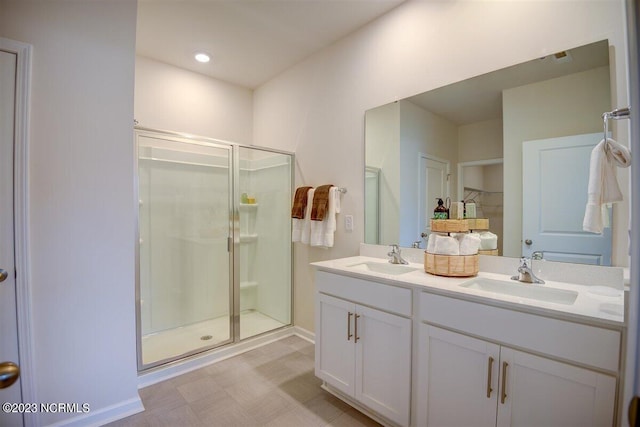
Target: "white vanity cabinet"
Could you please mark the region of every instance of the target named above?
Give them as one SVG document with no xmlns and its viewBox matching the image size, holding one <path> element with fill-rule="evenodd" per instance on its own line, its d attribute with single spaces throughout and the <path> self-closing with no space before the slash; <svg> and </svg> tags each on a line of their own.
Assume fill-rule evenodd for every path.
<svg viewBox="0 0 640 427">
<path fill-rule="evenodd" d="M 421 318 L 419 337 L 419 354 L 416 426 L 609 426 L 614 424 L 615 401 L 620 335 L 617 331 L 538 316 L 430 294 L 423 293 L 420 298 Z M 550 358 L 511 348 L 507 343 L 537 353 L 544 352 Z M 561 358 L 569 363 L 558 361 L 555 357 Z M 611 376 L 601 371 L 613 371 Z"/>
<path fill-rule="evenodd" d="M 340 393 L 401 426 L 409 426 L 411 394 L 411 303 L 411 290 L 404 288 L 319 271 L 316 276 L 317 295 L 316 300 L 316 347 L 315 374 Z"/>
</svg>

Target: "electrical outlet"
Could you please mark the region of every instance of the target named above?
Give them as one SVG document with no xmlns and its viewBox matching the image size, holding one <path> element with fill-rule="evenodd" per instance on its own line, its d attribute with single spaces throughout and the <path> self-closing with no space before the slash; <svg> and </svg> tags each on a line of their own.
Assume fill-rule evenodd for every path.
<svg viewBox="0 0 640 427">
<path fill-rule="evenodd" d="M 353 220 L 353 216 L 351 215 L 346 215 L 345 218 L 345 229 L 348 231 L 353 231 L 354 225 Z"/>
</svg>

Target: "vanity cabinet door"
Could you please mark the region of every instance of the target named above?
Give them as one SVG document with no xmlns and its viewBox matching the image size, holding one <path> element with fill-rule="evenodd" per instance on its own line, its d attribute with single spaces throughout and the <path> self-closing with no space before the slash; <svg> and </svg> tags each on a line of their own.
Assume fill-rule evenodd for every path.
<svg viewBox="0 0 640 427">
<path fill-rule="evenodd" d="M 500 349 L 498 345 L 428 325 L 421 324 L 417 409 L 417 425 L 433 427 L 457 427 L 468 426 L 479 427 L 488 426 L 495 427 L 498 392 L 499 354 Z"/>
<path fill-rule="evenodd" d="M 356 399 L 387 418 L 403 426 L 409 425 L 411 394 L 411 329 L 412 323 L 410 319 L 387 313 L 374 309 L 356 305 L 356 316 L 357 328 L 354 332 L 356 341 Z"/>
<path fill-rule="evenodd" d="M 318 377 L 337 390 L 361 403 L 365 406 L 401 426 L 409 426 L 411 395 L 411 319 L 356 304 L 342 299 L 319 293 L 316 302 L 316 347 L 315 372 Z"/>
<path fill-rule="evenodd" d="M 497 417 L 497 427 L 548 426 L 578 427 L 591 426 L 613 426 L 616 381 L 614 377 L 508 348 L 501 347 L 500 377 L 501 386 Z"/>
<path fill-rule="evenodd" d="M 355 340 L 354 328 L 355 304 L 323 294 L 318 294 L 316 301 L 316 334 L 315 357 L 315 372 L 318 377 L 342 392 L 351 396 L 355 395 Z"/>
</svg>

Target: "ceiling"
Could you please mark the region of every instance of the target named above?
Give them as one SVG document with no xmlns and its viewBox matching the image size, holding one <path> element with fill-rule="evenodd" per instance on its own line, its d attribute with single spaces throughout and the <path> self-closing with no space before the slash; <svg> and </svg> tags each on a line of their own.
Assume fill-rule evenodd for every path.
<svg viewBox="0 0 640 427">
<path fill-rule="evenodd" d="M 139 0 L 138 6 L 136 50 L 137 54 L 245 87 L 255 88 L 317 51 L 333 43 L 379 17 L 406 0 Z M 208 53 L 212 59 L 207 65 L 194 61 L 194 54 L 201 51 Z"/>
<path fill-rule="evenodd" d="M 558 60 L 551 55 L 475 77 L 411 97 L 406 99 L 458 125 L 463 125 L 502 117 L 502 94 L 503 90 L 584 71 L 609 64 L 608 42 L 606 40 L 568 50 L 568 57 Z"/>
</svg>

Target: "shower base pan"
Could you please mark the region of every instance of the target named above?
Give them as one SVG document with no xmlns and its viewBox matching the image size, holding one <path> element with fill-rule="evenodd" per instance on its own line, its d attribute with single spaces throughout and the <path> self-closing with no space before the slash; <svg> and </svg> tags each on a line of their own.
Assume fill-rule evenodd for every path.
<svg viewBox="0 0 640 427">
<path fill-rule="evenodd" d="M 174 357 L 191 352 L 205 346 L 209 346 L 229 340 L 230 322 L 228 315 L 182 327 L 147 335 L 142 338 L 142 345 L 143 363 L 147 364 Z M 244 339 L 285 326 L 285 324 L 254 310 L 248 310 L 240 313 L 240 338 Z"/>
</svg>

